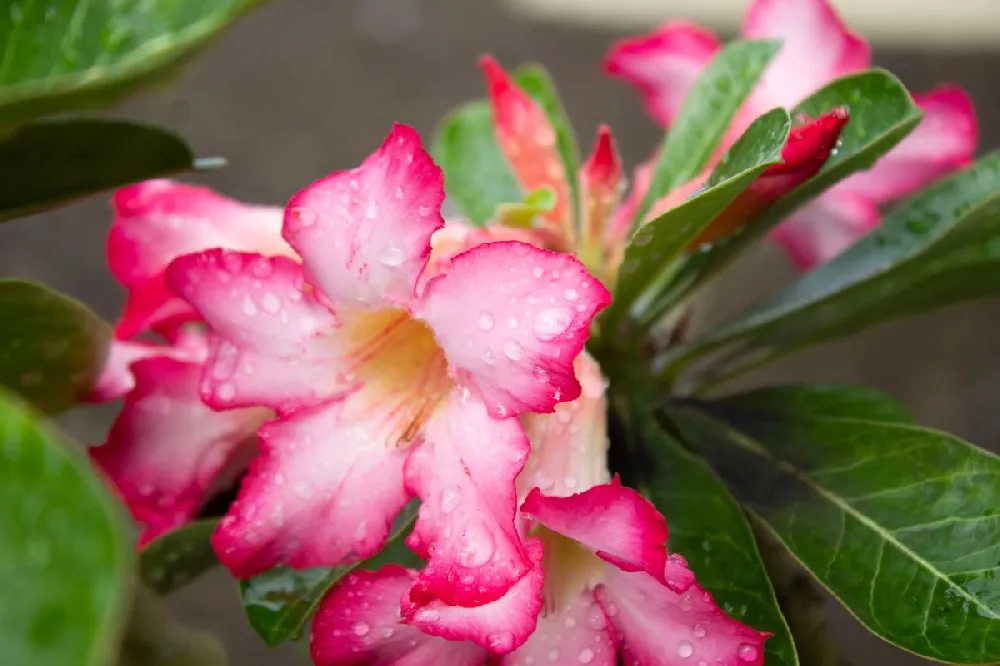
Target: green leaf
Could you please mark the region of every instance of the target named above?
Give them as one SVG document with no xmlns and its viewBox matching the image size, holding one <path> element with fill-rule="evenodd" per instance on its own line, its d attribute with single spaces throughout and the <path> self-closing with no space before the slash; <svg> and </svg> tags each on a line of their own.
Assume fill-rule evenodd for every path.
<svg viewBox="0 0 1000 666">
<path fill-rule="evenodd" d="M 0 642 L 4 663 L 20 666 L 49 666 L 54 664 L 107 665 L 116 650 L 131 567 L 131 545 L 124 516 L 83 455 L 66 444 L 42 423 L 42 417 L 0 390 L 0 587 L 5 602 L 0 603 Z"/>
<path fill-rule="evenodd" d="M 745 409 L 723 404 L 693 403 L 670 408 L 667 414 L 691 447 L 705 457 L 748 509 L 758 516 L 793 555 L 871 631 L 903 648 L 932 659 L 967 664 L 991 663 L 1000 659 L 1000 469 L 1000 459 L 944 433 L 903 424 Z"/>
<path fill-rule="evenodd" d="M 158 594 L 167 594 L 187 583 L 214 567 L 218 563 L 209 539 L 219 523 L 219 519 L 205 519 L 192 522 L 160 536 L 145 546 L 139 557 L 140 575 L 145 584 Z"/>
<path fill-rule="evenodd" d="M 520 202 L 522 198 L 521 190 L 504 156 L 496 143 L 491 110 L 488 101 L 476 100 L 454 109 L 441 122 L 432 141 L 432 152 L 436 162 L 444 172 L 447 192 L 470 222 L 481 227 L 493 218 L 498 207 L 503 204 Z"/>
<path fill-rule="evenodd" d="M 833 384 L 789 384 L 760 388 L 723 398 L 719 402 L 741 408 L 768 411 L 787 412 L 791 414 L 853 418 L 874 421 L 910 424 L 914 421 L 907 408 L 895 398 L 872 388 Z"/>
<path fill-rule="evenodd" d="M 545 112 L 555 132 L 557 149 L 561 158 L 570 189 L 571 204 L 575 221 L 580 219 L 580 201 L 578 175 L 580 164 L 579 150 L 576 141 L 576 136 L 559 96 L 555 85 L 549 73 L 542 65 L 531 63 L 519 67 L 513 74 L 514 82 L 537 103 Z"/>
<path fill-rule="evenodd" d="M 882 227 L 833 260 L 821 266 L 740 317 L 717 328 L 680 353 L 685 361 L 723 347 L 728 349 L 725 366 L 716 370 L 724 379 L 809 345 L 862 330 L 878 323 L 961 301 L 1000 293 L 1000 151 L 910 198 L 885 219 Z"/>
<path fill-rule="evenodd" d="M 850 112 L 850 121 L 845 128 L 837 148 L 817 175 L 781 199 L 757 219 L 704 251 L 690 256 L 676 277 L 666 305 L 676 302 L 731 264 L 747 247 L 761 238 L 779 222 L 801 206 L 850 175 L 869 168 L 916 127 L 922 115 L 902 83 L 890 73 L 880 70 L 870 70 L 836 80 L 813 94 L 791 111 L 792 118 L 802 114 L 813 117 L 838 107 L 847 107 Z"/>
<path fill-rule="evenodd" d="M 731 125 L 734 118 L 781 46 L 777 40 L 748 41 L 736 40 L 731 42 L 716 55 L 700 76 L 686 97 L 676 120 L 664 138 L 654 170 L 651 184 L 638 209 L 633 227 L 643 220 L 656 201 L 698 175 L 706 166 L 720 145 Z"/>
<path fill-rule="evenodd" d="M 789 629 L 783 617 L 755 543 L 751 529 L 740 507 L 703 461 L 687 453 L 677 440 L 659 426 L 648 407 L 630 389 L 629 395 L 615 396 L 614 403 L 625 420 L 635 450 L 642 451 L 640 489 L 666 517 L 670 531 L 669 550 L 684 556 L 701 584 L 711 592 L 716 601 L 728 614 L 758 630 L 771 632 L 773 636 L 765 643 L 766 663 L 770 666 L 798 666 L 799 662 Z"/>
<path fill-rule="evenodd" d="M 111 328 L 82 303 L 41 286 L 24 281 L 8 279 L 0 282 L 0 386 L 19 394 L 47 413 L 53 414 L 72 407 L 91 390 L 103 367 L 112 337 Z"/>
<path fill-rule="evenodd" d="M 162 68 L 175 63 L 258 2 L 254 0 L 201 0 L 197 2 L 179 2 L 175 0 L 94 0 L 88 1 L 66 0 L 10 0 L 0 18 L 0 44 L 4 45 L 0 63 L 0 126 L 22 121 L 38 115 L 103 104 L 115 99 Z"/>
<path fill-rule="evenodd" d="M 531 228 L 536 217 L 553 210 L 557 202 L 556 193 L 548 186 L 537 189 L 526 195 L 522 203 L 501 204 L 496 210 L 496 220 L 499 225 L 518 228 Z"/>
<path fill-rule="evenodd" d="M 155 128 L 122 121 L 77 119 L 39 122 L 23 126 L 0 141 L 0 170 L 5 175 L 0 181 L 0 222 L 57 206 L 78 198 L 134 182 L 167 175 L 192 168 L 195 160 L 186 144 L 173 134 Z"/>
<path fill-rule="evenodd" d="M 685 202 L 646 224 L 635 234 L 626 249 L 611 305 L 603 316 L 601 327 L 613 332 L 628 313 L 632 304 L 657 278 L 664 270 L 669 270 L 691 241 L 770 166 L 779 162 L 791 125 L 788 113 L 782 109 L 774 109 L 756 120 L 735 144 L 715 169 L 704 187 Z"/>
<path fill-rule="evenodd" d="M 376 569 L 389 562 L 398 562 L 413 566 L 415 556 L 405 545 L 405 539 L 416 520 L 418 504 L 414 501 L 397 516 L 386 547 L 379 553 L 360 563 L 336 567 L 319 567 L 302 570 L 294 570 L 287 567 L 277 567 L 240 583 L 241 596 L 246 614 L 251 625 L 270 647 L 296 638 L 313 615 L 326 592 L 355 568 Z"/>
<path fill-rule="evenodd" d="M 194 631 L 176 622 L 161 601 L 150 591 L 140 587 L 133 602 L 129 624 L 122 644 L 117 666 L 226 666 L 225 651 L 220 641 L 209 633 Z"/>
</svg>

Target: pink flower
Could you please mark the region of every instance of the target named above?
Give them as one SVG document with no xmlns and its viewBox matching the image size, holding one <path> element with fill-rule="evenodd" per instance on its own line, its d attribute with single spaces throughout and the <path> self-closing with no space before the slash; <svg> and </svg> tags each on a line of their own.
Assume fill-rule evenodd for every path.
<svg viewBox="0 0 1000 666">
<path fill-rule="evenodd" d="M 963 90 L 947 85 L 914 99 L 926 116 L 916 130 L 868 171 L 853 175 L 799 210 L 773 232 L 775 240 L 785 247 L 799 268 L 806 269 L 832 258 L 880 223 L 879 206 L 912 192 L 928 182 L 971 162 L 977 141 L 977 122 L 971 102 Z M 732 125 L 723 144 L 728 147 L 757 116 L 775 106 L 790 108 L 834 79 L 870 67 L 869 45 L 845 26 L 827 0 L 754 0 L 743 24 L 741 35 L 746 38 L 781 38 L 783 46 Z M 629 83 L 639 90 L 651 115 L 664 127 L 672 124 L 690 87 L 722 45 L 710 32 L 687 23 L 669 23 L 651 34 L 619 41 L 611 50 L 606 61 L 607 71 Z"/>
<path fill-rule="evenodd" d="M 485 56 L 481 61 L 486 76 L 499 146 L 525 192 L 548 186 L 556 195 L 557 205 L 542 218 L 535 232 L 547 246 L 564 251 L 575 250 L 582 260 L 608 283 L 614 282 L 639 205 L 650 187 L 655 156 L 638 169 L 633 188 L 624 202 L 620 201 L 624 183 L 620 158 L 609 128 L 601 126 L 592 152 L 578 173 L 580 188 L 580 224 L 573 219 L 569 182 L 556 145 L 555 132 L 543 110 L 524 92 L 514 84 L 495 60 Z M 734 230 L 816 173 L 824 165 L 849 117 L 844 110 L 836 109 L 814 120 L 808 120 L 794 130 L 782 154 L 783 162 L 765 171 L 742 196 L 732 203 L 692 246 L 712 241 Z M 706 171 L 689 183 L 656 202 L 642 220 L 647 222 L 682 203 L 706 180 L 710 172 Z M 697 46 L 698 40 L 680 40 L 689 46 Z M 582 232 L 577 239 L 574 231 L 578 226 Z"/>
<path fill-rule="evenodd" d="M 397 124 L 381 148 L 356 169 L 334 173 L 293 196 L 284 214 L 283 235 L 298 257 L 273 257 L 217 249 L 177 258 L 167 270 L 167 281 L 211 326 L 211 352 L 201 384 L 202 399 L 213 409 L 268 407 L 279 415 L 260 430 L 260 455 L 252 463 L 235 502 L 212 539 L 221 560 L 237 577 L 246 578 L 279 564 L 301 567 L 342 564 L 372 555 L 383 547 L 392 519 L 412 495 L 423 501 L 409 545 L 429 562 L 408 592 L 415 606 L 441 602 L 468 607 L 495 602 L 532 573 L 532 542 L 525 543 L 515 528 L 515 480 L 530 447 L 516 415 L 546 411 L 581 394 L 572 363 L 584 346 L 592 317 L 609 302 L 609 294 L 576 259 L 514 241 L 481 244 L 427 270 L 432 237 L 442 226 L 443 179 L 412 129 Z"/>
<path fill-rule="evenodd" d="M 205 335 L 196 328 L 187 327 L 176 334 L 171 344 L 161 344 L 114 341 L 105 370 L 92 399 L 104 401 L 125 397 L 122 409 L 112 426 L 105 444 L 89 449 L 92 460 L 107 475 L 135 519 L 143 528 L 138 546 L 143 546 L 163 533 L 182 525 L 194 517 L 207 500 L 233 480 L 254 453 L 256 430 L 270 414 L 268 410 L 255 408 L 216 413 L 200 402 L 198 384 L 207 353 Z"/>
<path fill-rule="evenodd" d="M 434 664 L 526 666 L 550 663 L 572 663 L 613 666 L 621 655 L 628 664 L 678 666 L 703 662 L 728 666 L 762 665 L 765 636 L 728 617 L 696 582 L 682 557 L 666 555 L 666 522 L 646 498 L 610 479 L 607 472 L 604 385 L 595 362 L 583 354 L 576 364 L 585 392 L 576 402 L 560 405 L 554 414 L 522 416 L 532 440 L 532 452 L 517 485 L 527 494 L 518 517 L 521 528 L 539 538 L 528 542 L 535 568 L 499 601 L 473 608 L 435 604 L 414 609 L 408 606 L 408 591 L 420 573 L 391 565 L 374 572 L 359 570 L 334 587 L 323 601 L 313 624 L 312 655 L 318 666 L 365 664 L 422 666 Z"/>
</svg>

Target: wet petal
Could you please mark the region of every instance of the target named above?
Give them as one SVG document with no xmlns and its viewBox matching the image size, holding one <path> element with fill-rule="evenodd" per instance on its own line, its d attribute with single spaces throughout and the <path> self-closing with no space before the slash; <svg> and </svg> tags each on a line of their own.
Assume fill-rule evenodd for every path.
<svg viewBox="0 0 1000 666">
<path fill-rule="evenodd" d="M 881 215 L 876 205 L 866 198 L 843 194 L 832 189 L 798 210 L 772 232 L 771 238 L 785 249 L 799 270 L 808 270 L 833 258 L 881 224 Z"/>
<path fill-rule="evenodd" d="M 416 574 L 396 565 L 388 565 L 375 572 L 359 570 L 347 576 L 324 597 L 313 622 L 311 638 L 311 655 L 316 666 L 478 666 L 482 666 L 487 656 L 483 649 L 470 642 L 451 641 L 429 635 L 412 626 L 400 623 L 400 599 L 412 584 Z"/>
<path fill-rule="evenodd" d="M 621 486 L 617 478 L 610 483 L 596 486 L 578 494 L 567 497 L 547 497 L 535 488 L 522 504 L 521 512 L 533 517 L 550 529 L 589 547 L 600 557 L 626 571 L 645 571 L 658 580 L 663 581 L 667 559 L 666 544 L 668 533 L 665 519 L 648 500 L 634 490 Z"/>
<path fill-rule="evenodd" d="M 220 195 L 207 188 L 166 180 L 151 180 L 116 190 L 113 198 L 114 220 L 107 243 L 109 266 L 116 279 L 128 289 L 125 313 L 116 326 L 116 334 L 126 340 L 148 329 L 155 329 L 164 324 L 189 319 L 194 315 L 191 309 L 166 287 L 163 274 L 168 264 L 178 256 L 215 247 L 272 254 L 291 255 L 291 250 L 280 236 L 282 214 L 280 208 L 247 205 Z"/>
<path fill-rule="evenodd" d="M 564 599 L 558 608 L 544 611 L 539 617 L 537 628 L 523 646 L 500 659 L 500 666 L 541 666 L 545 664 L 577 664 L 585 666 L 614 666 L 618 663 L 613 632 L 603 609 L 595 601 L 593 591 L 582 590 L 568 599 Z"/>
<path fill-rule="evenodd" d="M 407 542 L 418 554 L 430 561 L 410 594 L 415 605 L 425 605 L 437 600 L 450 605 L 477 606 L 498 599 L 530 571 L 530 565 L 514 523 L 516 508 L 514 480 L 523 467 L 529 446 L 519 423 L 513 419 L 500 421 L 490 418 L 479 400 L 456 389 L 425 426 L 423 444 L 413 451 L 406 465 L 406 483 L 411 492 L 422 500 L 417 523 Z"/>
<path fill-rule="evenodd" d="M 88 450 L 92 459 L 112 480 L 137 522 L 145 525 L 141 544 L 191 519 L 210 494 L 244 466 L 256 448 L 255 431 L 270 412 L 262 409 L 235 410 L 223 413 L 212 411 L 201 402 L 198 392 L 201 364 L 161 357 L 138 360 L 130 366 L 136 385 L 125 397 L 122 410 L 112 426 L 105 444 Z"/>
<path fill-rule="evenodd" d="M 529 571 L 499 599 L 473 607 L 451 606 L 438 600 L 427 603 L 413 603 L 404 597 L 403 613 L 408 623 L 431 635 L 440 636 L 455 641 L 470 641 L 497 654 L 505 654 L 523 644 L 535 629 L 541 603 L 541 592 L 544 580 L 541 562 L 543 555 L 541 544 L 536 539 L 524 543 L 529 562 Z"/>
<path fill-rule="evenodd" d="M 241 406 L 266 405 L 282 412 L 296 406 L 315 404 L 342 392 L 351 382 L 344 377 L 345 367 L 340 348 L 331 340 L 338 327 L 334 314 L 304 285 L 301 267 L 289 259 L 215 250 L 176 259 L 167 270 L 171 286 L 188 301 L 209 324 L 212 331 L 212 350 L 202 386 L 203 399 L 214 408 L 223 409 Z"/>
<path fill-rule="evenodd" d="M 553 226 L 570 230 L 570 191 L 566 173 L 558 150 L 556 133 L 543 109 L 515 84 L 495 59 L 489 56 L 482 56 L 480 63 L 486 77 L 498 143 L 511 166 L 516 177 L 526 192 L 547 186 L 553 190 L 556 196 L 556 203 L 553 209 L 542 216 Z"/>
<path fill-rule="evenodd" d="M 592 318 L 611 301 L 609 292 L 576 258 L 512 241 L 483 244 L 454 258 L 448 273 L 433 280 L 426 289 L 421 316 L 434 332 L 458 381 L 474 388 L 482 397 L 493 417 L 504 418 L 528 411 L 548 412 L 559 402 L 577 399 L 581 388 L 574 374 L 572 363 L 584 346 Z"/>
<path fill-rule="evenodd" d="M 412 128 L 397 124 L 378 151 L 371 155 L 356 169 L 334 173 L 305 188 L 291 199 L 285 213 L 284 236 L 302 257 L 309 280 L 337 306 L 366 308 L 405 307 L 412 299 L 419 277 L 429 257 L 431 235 L 444 224 L 440 211 L 444 199 L 443 174 L 423 148 L 419 135 Z"/>
<path fill-rule="evenodd" d="M 577 357 L 574 367 L 582 387 L 581 397 L 571 402 L 558 404 L 552 414 L 526 413 L 520 418 L 531 445 L 531 451 L 524 469 L 517 479 L 519 497 L 524 498 L 532 488 L 537 488 L 549 496 L 565 497 L 611 480 L 607 465 L 607 455 L 609 444 L 606 423 L 605 381 L 596 362 L 586 351 Z"/>
<path fill-rule="evenodd" d="M 111 344 L 100 375 L 90 393 L 84 399 L 89 402 L 104 402 L 118 399 L 126 395 L 136 385 L 131 368 L 133 363 L 144 358 L 163 357 L 172 358 L 176 360 L 203 363 L 207 355 L 207 346 L 203 341 L 199 349 L 193 349 L 155 343 L 135 342 L 114 339 Z"/>
<path fill-rule="evenodd" d="M 398 404 L 363 389 L 342 402 L 324 405 L 266 424 L 260 431 L 261 451 L 241 485 L 239 496 L 213 537 L 213 544 L 220 559 L 237 578 L 247 578 L 282 563 L 297 568 L 343 564 L 373 555 L 383 546 L 392 522 L 408 499 L 403 485 L 403 467 L 407 452 L 396 448 Z"/>
<path fill-rule="evenodd" d="M 791 108 L 815 91 L 837 78 L 867 68 L 871 59 L 870 50 L 866 41 L 847 27 L 836 13 L 829 0 L 755 0 L 749 10 L 742 27 L 741 36 L 747 39 L 782 39 L 782 47 L 769 66 L 748 104 L 754 108 L 762 110 L 780 106 Z"/>
<path fill-rule="evenodd" d="M 727 616 L 717 605 L 710 594 L 695 584 L 682 593 L 674 592 L 644 572 L 626 573 L 608 565 L 605 581 L 595 592 L 620 641 L 625 663 L 647 666 L 689 666 L 703 662 L 721 666 L 761 666 L 764 662 L 763 644 L 767 636 Z"/>
<path fill-rule="evenodd" d="M 612 212 L 617 207 L 623 186 L 623 169 L 618 151 L 609 128 L 602 124 L 598 129 L 598 136 L 591 154 L 581 169 L 580 176 L 582 210 L 585 241 L 588 247 L 600 249 Z"/>
<path fill-rule="evenodd" d="M 650 34 L 624 39 L 613 45 L 605 60 L 605 68 L 608 73 L 629 83 L 639 91 L 651 116 L 664 127 L 673 123 L 691 87 L 722 46 L 718 38 L 708 30 L 687 22 L 671 22 Z"/>
</svg>

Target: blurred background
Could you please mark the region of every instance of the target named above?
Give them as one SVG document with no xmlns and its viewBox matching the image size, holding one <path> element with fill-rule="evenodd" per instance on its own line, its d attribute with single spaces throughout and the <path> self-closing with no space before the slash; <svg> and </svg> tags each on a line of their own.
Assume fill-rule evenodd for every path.
<svg viewBox="0 0 1000 666">
<path fill-rule="evenodd" d="M 227 194 L 251 202 L 282 204 L 299 188 L 331 171 L 354 166 L 378 146 L 396 119 L 428 135 L 444 112 L 456 104 L 485 93 L 475 58 L 489 51 L 509 67 L 528 60 L 544 62 L 554 76 L 583 146 L 588 148 L 598 122 L 611 123 L 629 167 L 648 155 L 660 135 L 631 91 L 601 74 L 602 57 L 613 40 L 629 31 L 646 30 L 669 18 L 688 17 L 730 36 L 736 32 L 745 8 L 745 0 L 404 0 L 274 0 L 236 24 L 170 83 L 145 93 L 114 110 L 115 114 L 163 125 L 185 136 L 202 156 L 225 156 L 230 166 L 198 179 Z M 801 379 L 863 383 L 885 390 L 907 403 L 922 424 L 944 428 L 988 448 L 1000 449 L 1000 316 L 1000 303 L 984 301 L 888 326 L 795 357 L 740 381 L 743 386 L 769 381 Z M 1000 104 L 1000 49 L 1000 1 L 841 0 L 837 3 L 850 26 L 872 39 L 876 64 L 894 71 L 915 92 L 945 82 L 959 83 L 969 91 L 981 116 L 981 153 L 1000 147 L 1000 127 L 992 121 Z M 3 273 L 41 281 L 84 300 L 108 320 L 116 317 L 123 295 L 104 267 L 104 242 L 110 219 L 107 197 L 0 227 L 0 263 Z M 170 598 L 181 621 L 220 633 L 226 643 L 233 666 L 260 666 L 308 664 L 304 644 L 269 650 L 244 621 L 233 582 L 218 570 Z M 794 277 L 782 253 L 764 246 L 741 263 L 717 288 L 714 317 L 730 312 Z M 861 630 L 845 612 L 831 605 L 834 630 L 846 656 L 857 666 L 913 666 L 930 663 L 900 652 Z M 114 408 L 72 414 L 63 421 L 72 434 L 91 445 L 102 441 Z"/>
</svg>

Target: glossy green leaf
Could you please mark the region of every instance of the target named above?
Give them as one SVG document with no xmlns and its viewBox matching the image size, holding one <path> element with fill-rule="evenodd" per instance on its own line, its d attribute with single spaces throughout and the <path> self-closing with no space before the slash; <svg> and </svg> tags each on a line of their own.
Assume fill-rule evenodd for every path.
<svg viewBox="0 0 1000 666">
<path fill-rule="evenodd" d="M 728 266 L 748 247 L 796 209 L 850 175 L 869 168 L 917 126 L 922 114 L 900 81 L 891 74 L 881 70 L 870 70 L 838 79 L 813 94 L 791 111 L 792 118 L 802 114 L 813 118 L 836 107 L 849 108 L 850 119 L 841 136 L 837 149 L 817 175 L 797 188 L 771 207 L 757 219 L 704 251 L 690 256 L 676 276 L 672 289 L 664 294 L 665 307 L 683 297 Z"/>
<path fill-rule="evenodd" d="M 103 104 L 118 97 L 139 82 L 188 54 L 257 2 L 253 0 L 201 0 L 196 2 L 169 0 L 48 0 L 42 3 L 31 0 L 9 0 L 0 16 L 0 44 L 4 45 L 0 63 L 0 125 L 23 121 L 38 115 Z"/>
<path fill-rule="evenodd" d="M 128 524 L 114 500 L 80 451 L 68 446 L 42 422 L 42 418 L 12 396 L 0 390 L 0 589 L 4 598 L 0 606 L 0 662 L 20 666 L 49 666 L 56 664 L 103 666 L 115 655 L 132 563 Z"/>
<path fill-rule="evenodd" d="M 637 210 L 634 225 L 643 220 L 656 201 L 701 173 L 719 148 L 737 113 L 780 48 L 780 42 L 775 40 L 750 41 L 736 40 L 726 45 L 712 60 L 688 93 L 676 120 L 664 138 L 654 170 L 650 187 Z"/>
<path fill-rule="evenodd" d="M 968 169 L 935 184 L 902 204 L 886 218 L 881 228 L 838 257 L 816 269 L 749 312 L 697 340 L 680 354 L 684 361 L 724 347 L 727 361 L 715 372 L 725 378 L 807 346 L 840 336 L 851 334 L 878 323 L 961 301 L 1000 293 L 1000 153 L 994 153 Z"/>
<path fill-rule="evenodd" d="M 618 280 L 614 288 L 614 300 L 602 319 L 602 327 L 614 331 L 642 291 L 650 286 L 664 270 L 668 270 L 685 249 L 711 222 L 770 166 L 779 162 L 791 125 L 788 113 L 782 109 L 775 109 L 755 120 L 715 169 L 704 187 L 685 202 L 646 224 L 635 234 L 626 249 Z"/>
<path fill-rule="evenodd" d="M 723 403 L 737 407 L 767 411 L 787 412 L 793 414 L 852 418 L 876 421 L 909 424 L 913 422 L 912 416 L 904 405 L 891 396 L 871 388 L 836 384 L 790 384 L 760 388 L 719 399 Z"/>
<path fill-rule="evenodd" d="M 226 666 L 225 651 L 220 641 L 211 634 L 192 630 L 176 622 L 161 601 L 150 591 L 140 587 L 133 602 L 129 621 L 116 666 Z"/>
<path fill-rule="evenodd" d="M 556 144 L 568 181 L 575 221 L 580 219 L 578 174 L 580 166 L 580 156 L 574 131 L 549 73 L 544 67 L 538 64 L 528 64 L 520 67 L 513 74 L 514 81 L 523 90 L 544 110 L 555 132 Z"/>
<path fill-rule="evenodd" d="M 41 286 L 23 280 L 0 280 L 0 386 L 19 394 L 47 413 L 57 413 L 73 406 L 92 389 L 105 361 L 112 337 L 111 328 L 82 303 Z"/>
<path fill-rule="evenodd" d="M 755 513 L 809 571 L 842 602 L 868 629 L 903 648 L 933 659 L 955 663 L 982 664 L 1000 661 L 1000 479 L 1000 459 L 944 433 L 903 424 L 757 410 L 716 403 L 691 403 L 668 408 L 669 418 L 691 448 L 704 456 L 746 507 Z"/>
<path fill-rule="evenodd" d="M 158 594 L 167 594 L 189 582 L 219 564 L 209 539 L 219 523 L 219 519 L 206 519 L 192 522 L 160 536 L 144 547 L 139 556 L 140 575 L 145 584 Z"/>
<path fill-rule="evenodd" d="M 670 532 L 668 545 L 671 552 L 684 555 L 700 584 L 710 591 L 717 602 L 727 613 L 758 630 L 771 632 L 773 636 L 765 643 L 766 663 L 770 666 L 797 666 L 799 662 L 789 629 L 783 617 L 743 511 L 703 461 L 691 455 L 657 423 L 650 408 L 642 404 L 642 398 L 636 398 L 631 386 L 628 395 L 614 397 L 614 406 L 624 419 L 633 450 L 640 451 L 640 476 L 637 488 L 651 500 L 666 518 Z"/>
<path fill-rule="evenodd" d="M 436 162 L 444 171 L 447 194 L 457 205 L 469 222 L 481 226 L 492 220 L 498 207 L 503 204 L 521 202 L 523 193 L 496 141 L 490 106 L 485 100 L 477 100 L 454 109 L 443 119 L 436 131 L 432 144 L 432 152 Z"/>
<path fill-rule="evenodd" d="M 302 570 L 294 570 L 284 566 L 275 568 L 240 583 L 242 601 L 250 624 L 270 647 L 296 638 L 313 615 L 323 597 L 330 588 L 356 568 L 376 569 L 386 563 L 395 562 L 415 567 L 414 554 L 405 546 L 405 540 L 416 520 L 418 504 L 413 501 L 396 519 L 386 547 L 379 553 L 360 563 L 336 567 L 319 567 Z"/>
<path fill-rule="evenodd" d="M 78 198 L 127 184 L 191 169 L 194 165 L 194 158 L 186 144 L 173 134 L 155 128 L 122 121 L 87 119 L 72 119 L 39 122 L 23 126 L 0 141 L 0 221 L 4 221 L 57 206 Z"/>
</svg>

